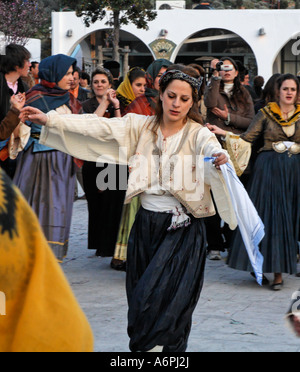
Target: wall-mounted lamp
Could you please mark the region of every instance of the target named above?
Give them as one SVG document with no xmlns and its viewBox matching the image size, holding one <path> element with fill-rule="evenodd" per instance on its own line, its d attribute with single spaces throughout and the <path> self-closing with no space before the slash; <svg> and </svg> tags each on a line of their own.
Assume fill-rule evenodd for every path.
<svg viewBox="0 0 300 372">
<path fill-rule="evenodd" d="M 258 36 L 265 36 L 266 34 L 266 32 L 264 28 L 262 28 L 264 27 L 260 28 L 258 32 Z"/>
<path fill-rule="evenodd" d="M 165 38 L 168 34 L 168 30 L 164 29 L 161 29 L 160 34 L 159 32 L 159 37 Z"/>
<path fill-rule="evenodd" d="M 67 30 L 66 36 L 68 37 L 72 37 L 73 35 L 73 31 L 74 30 L 71 29 Z"/>
</svg>

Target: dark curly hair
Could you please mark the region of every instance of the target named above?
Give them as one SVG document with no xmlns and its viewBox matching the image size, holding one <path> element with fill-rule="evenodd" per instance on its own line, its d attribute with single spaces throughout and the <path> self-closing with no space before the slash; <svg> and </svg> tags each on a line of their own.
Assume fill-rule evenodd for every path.
<svg viewBox="0 0 300 372">
<path fill-rule="evenodd" d="M 187 118 L 191 119 L 199 123 L 199 124 L 203 124 L 203 119 L 199 112 L 198 103 L 198 92 L 192 88 L 193 105 L 188 114 Z M 178 70 L 194 78 L 199 79 L 200 75 L 198 71 L 192 67 L 179 64 L 175 64 L 168 67 L 167 71 L 174 70 Z M 155 133 L 163 118 L 163 109 L 161 100 L 159 98 L 156 108 L 155 129 L 154 127 Z M 171 83 L 172 79 L 167 84 L 160 88 L 160 93 L 164 93 L 167 87 Z"/>
</svg>

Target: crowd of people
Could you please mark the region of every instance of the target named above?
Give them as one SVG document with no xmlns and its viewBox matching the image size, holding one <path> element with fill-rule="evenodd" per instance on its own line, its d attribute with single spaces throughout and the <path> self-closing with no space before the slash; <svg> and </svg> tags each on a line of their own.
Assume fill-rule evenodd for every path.
<svg viewBox="0 0 300 372">
<path fill-rule="evenodd" d="M 283 286 L 282 273 L 297 274 L 300 234 L 300 104 L 300 86 L 298 78 L 290 74 L 275 74 L 265 83 L 263 77 L 257 75 L 251 87 L 248 72 L 239 62 L 228 57 L 212 60 L 210 74 L 197 64 L 175 64 L 165 59 L 154 60 L 149 66 L 131 68 L 121 79 L 118 62 L 109 61 L 89 75 L 77 68 L 75 59 L 62 54 L 49 57 L 38 63 L 30 63 L 30 53 L 22 46 L 11 44 L 6 47 L 6 55 L 1 57 L 0 68 L 1 89 L 0 100 L 0 160 L 1 176 L 14 194 L 20 192 L 32 209 L 39 222 L 39 234 L 43 235 L 57 260 L 61 262 L 67 254 L 75 189 L 79 181 L 86 195 L 88 210 L 88 248 L 94 250 L 98 256 L 112 257 L 111 265 L 113 269 L 126 271 L 126 285 L 129 308 L 128 317 L 128 330 L 131 351 L 186 351 L 192 316 L 201 292 L 206 259 L 221 260 L 221 252 L 228 250 L 227 264 L 234 269 L 248 271 L 255 277 L 236 219 L 232 202 L 221 169 L 228 164 L 232 165 L 240 182 L 246 190 L 264 226 L 264 237 L 257 243 L 264 258 L 263 273 L 274 273 L 271 289 L 280 290 Z M 189 170 L 193 180 L 186 176 L 180 189 L 176 188 L 179 171 L 176 161 L 183 165 L 185 156 L 192 157 L 193 163 Z M 90 346 L 89 329 L 86 325 L 79 332 Z M 290 318 L 295 330 L 299 330 L 298 317 L 293 313 Z M 2 234 L 8 231 L 5 227 L 0 208 L 0 222 Z M 199 154 L 214 162 L 198 163 Z M 146 169 L 141 165 L 145 159 L 154 166 Z M 20 223 L 12 211 L 9 221 Z M 62 292 L 70 290 L 64 282 Z M 270 283 L 263 275 L 263 285 Z M 83 316 L 77 308 L 77 318 Z M 117 175 L 112 182 L 111 174 Z"/>
</svg>

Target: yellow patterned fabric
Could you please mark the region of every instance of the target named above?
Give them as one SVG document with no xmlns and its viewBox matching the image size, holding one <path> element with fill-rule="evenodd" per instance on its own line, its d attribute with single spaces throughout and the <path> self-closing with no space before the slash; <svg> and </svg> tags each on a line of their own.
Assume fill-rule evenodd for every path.
<svg viewBox="0 0 300 372">
<path fill-rule="evenodd" d="M 75 297 L 41 230 L 37 218 L 17 188 L 13 186 L 7 176 L 0 169 L 0 325 L 0 352 L 93 352 L 93 336 L 90 326 Z"/>
<path fill-rule="evenodd" d="M 240 138 L 241 137 L 230 132 L 227 132 L 224 144 L 224 148 L 228 151 L 231 160 L 234 166 L 236 172 L 238 176 L 241 176 L 246 169 L 248 165 L 251 155 L 252 150 L 251 147 L 251 143 L 247 142 Z"/>
<path fill-rule="evenodd" d="M 295 122 L 299 120 L 300 114 L 300 105 L 296 105 L 295 111 L 287 120 L 283 119 L 282 114 L 282 112 L 280 108 L 276 102 L 271 102 L 266 106 L 261 110 L 265 113 L 265 114 L 282 126 L 289 126 L 294 124 Z"/>
</svg>

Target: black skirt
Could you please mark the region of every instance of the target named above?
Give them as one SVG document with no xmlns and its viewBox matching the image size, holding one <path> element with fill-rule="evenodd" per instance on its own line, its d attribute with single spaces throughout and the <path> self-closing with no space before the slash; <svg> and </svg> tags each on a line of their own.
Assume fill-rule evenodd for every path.
<svg viewBox="0 0 300 372">
<path fill-rule="evenodd" d="M 96 256 L 108 257 L 112 257 L 114 254 L 121 218 L 126 192 L 125 187 L 121 191 L 119 181 L 120 167 L 125 167 L 125 184 L 126 186 L 127 166 L 115 165 L 116 179 L 115 190 L 109 189 L 102 191 L 97 187 L 97 178 L 100 172 L 105 171 L 108 165 L 105 165 L 100 167 L 94 162 L 89 162 L 85 161 L 82 170 L 84 189 L 87 199 L 89 216 L 88 223 L 88 249 L 96 249 Z"/>
<path fill-rule="evenodd" d="M 263 272 L 267 273 L 285 273 L 292 274 L 296 273 L 297 258 L 300 224 L 300 154 L 289 156 L 287 152 L 283 153 L 278 153 L 274 151 L 263 152 L 258 156 L 249 185 L 248 190 L 249 195 L 255 206 L 265 226 L 265 236 L 260 245 L 260 250 L 264 258 Z M 228 265 L 232 268 L 247 271 L 253 271 L 248 258 L 239 230 L 237 228 L 233 241 L 228 260 Z"/>
<path fill-rule="evenodd" d="M 203 220 L 191 217 L 191 225 L 171 231 L 166 231 L 171 224 L 172 214 L 153 212 L 140 208 L 131 232 L 128 245 L 127 272 L 127 294 L 129 307 L 128 318 L 128 332 L 130 339 L 130 351 L 147 351 L 157 346 L 163 346 L 163 352 L 182 352 L 186 350 L 192 322 L 192 314 L 198 302 L 202 288 L 205 264 L 206 251 L 205 247 L 206 243 L 205 229 Z"/>
</svg>

